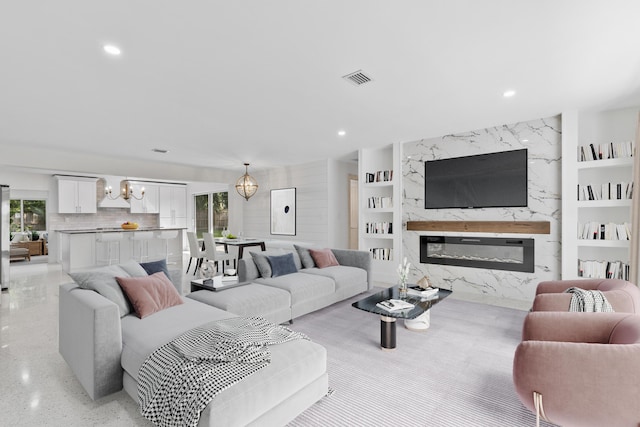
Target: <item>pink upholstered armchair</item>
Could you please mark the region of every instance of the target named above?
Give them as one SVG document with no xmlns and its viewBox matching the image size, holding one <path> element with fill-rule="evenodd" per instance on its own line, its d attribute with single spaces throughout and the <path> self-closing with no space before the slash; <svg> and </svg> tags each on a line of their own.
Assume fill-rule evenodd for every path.
<svg viewBox="0 0 640 427">
<path fill-rule="evenodd" d="M 547 281 L 539 283 L 536 290 L 536 295 L 533 304 L 532 311 L 568 311 L 572 294 L 564 293 L 565 290 L 571 287 L 576 287 L 587 290 L 600 290 L 607 299 L 615 312 L 640 313 L 640 289 L 635 285 L 627 281 L 619 279 L 579 279 L 575 280 L 569 280 Z"/>
<path fill-rule="evenodd" d="M 527 315 L 523 329 L 523 340 L 516 349 L 513 367 L 513 378 L 516 391 L 520 399 L 526 407 L 535 413 L 537 400 L 542 418 L 565 427 L 573 426 L 588 427 L 640 426 L 640 406 L 637 401 L 640 394 L 640 315 L 620 313 L 534 312 Z"/>
</svg>

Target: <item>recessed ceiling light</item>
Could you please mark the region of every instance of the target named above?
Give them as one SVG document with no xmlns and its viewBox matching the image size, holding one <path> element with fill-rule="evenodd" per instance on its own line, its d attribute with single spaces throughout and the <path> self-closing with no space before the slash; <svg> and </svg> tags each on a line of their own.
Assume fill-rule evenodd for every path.
<svg viewBox="0 0 640 427">
<path fill-rule="evenodd" d="M 121 54 L 121 50 L 118 46 L 108 44 L 103 46 L 103 50 L 107 53 L 114 56 L 118 56 Z"/>
<path fill-rule="evenodd" d="M 508 97 L 512 97 L 516 94 L 515 90 L 508 90 L 503 93 L 503 97 L 508 98 Z"/>
<path fill-rule="evenodd" d="M 530 140 L 528 139 L 522 139 L 521 142 L 527 142 Z"/>
<path fill-rule="evenodd" d="M 338 133 L 339 136 L 344 136 L 346 135 L 346 131 L 342 130 L 339 130 Z"/>
</svg>

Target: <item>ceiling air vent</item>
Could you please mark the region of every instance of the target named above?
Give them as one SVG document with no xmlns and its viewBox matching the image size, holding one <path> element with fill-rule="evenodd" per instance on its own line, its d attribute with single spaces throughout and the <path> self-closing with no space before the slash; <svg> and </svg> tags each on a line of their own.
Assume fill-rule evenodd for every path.
<svg viewBox="0 0 640 427">
<path fill-rule="evenodd" d="M 372 79 L 372 78 L 365 74 L 362 70 L 358 70 L 358 71 L 353 72 L 344 76 L 343 77 L 343 78 L 357 86 L 367 83 L 373 80 Z"/>
</svg>

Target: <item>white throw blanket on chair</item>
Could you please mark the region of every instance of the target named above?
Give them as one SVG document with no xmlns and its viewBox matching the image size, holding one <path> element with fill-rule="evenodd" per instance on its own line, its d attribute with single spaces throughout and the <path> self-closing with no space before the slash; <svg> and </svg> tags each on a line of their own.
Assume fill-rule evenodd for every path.
<svg viewBox="0 0 640 427">
<path fill-rule="evenodd" d="M 613 312 L 614 310 L 602 292 L 597 290 L 586 290 L 575 287 L 571 287 L 564 292 L 572 294 L 569 310 L 571 312 Z"/>
</svg>

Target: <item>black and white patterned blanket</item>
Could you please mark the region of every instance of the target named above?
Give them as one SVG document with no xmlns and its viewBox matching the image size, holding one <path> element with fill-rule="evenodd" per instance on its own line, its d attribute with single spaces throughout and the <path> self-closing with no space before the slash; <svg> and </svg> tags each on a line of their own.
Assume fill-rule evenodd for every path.
<svg viewBox="0 0 640 427">
<path fill-rule="evenodd" d="M 239 317 L 212 322 L 189 331 L 154 351 L 141 366 L 138 375 L 138 393 L 141 414 L 158 426 L 197 426 L 201 412 L 216 395 L 248 376 L 267 366 L 272 358 L 268 345 L 278 344 L 297 339 L 309 339 L 306 335 L 292 331 L 286 327 L 270 323 L 264 319 Z"/>
<path fill-rule="evenodd" d="M 569 310 L 571 312 L 613 312 L 614 310 L 602 292 L 597 290 L 586 290 L 575 287 L 571 287 L 564 291 L 572 294 Z"/>
</svg>

